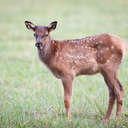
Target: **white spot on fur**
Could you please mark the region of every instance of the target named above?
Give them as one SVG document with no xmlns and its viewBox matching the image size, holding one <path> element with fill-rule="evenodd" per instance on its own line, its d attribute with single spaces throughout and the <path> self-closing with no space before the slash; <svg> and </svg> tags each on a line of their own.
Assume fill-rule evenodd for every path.
<svg viewBox="0 0 128 128">
<path fill-rule="evenodd" d="M 102 53 L 103 53 L 103 50 L 99 51 Z"/>
<path fill-rule="evenodd" d="M 112 44 L 111 49 L 114 49 L 114 46 Z"/>
<path fill-rule="evenodd" d="M 109 61 L 111 60 L 107 60 L 107 63 L 111 62 Z"/>
<path fill-rule="evenodd" d="M 102 40 L 99 41 L 102 45 L 103 41 Z"/>
<path fill-rule="evenodd" d="M 107 46 L 106 50 L 108 51 L 109 49 Z"/>
</svg>

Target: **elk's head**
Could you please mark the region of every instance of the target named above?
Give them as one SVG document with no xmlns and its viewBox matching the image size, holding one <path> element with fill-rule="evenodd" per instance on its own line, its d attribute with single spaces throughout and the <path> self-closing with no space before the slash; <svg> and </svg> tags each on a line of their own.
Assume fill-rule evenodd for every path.
<svg viewBox="0 0 128 128">
<path fill-rule="evenodd" d="M 39 49 L 43 49 L 42 48 L 45 44 L 50 42 L 51 40 L 49 33 L 55 29 L 57 25 L 57 21 L 55 21 L 51 23 L 49 24 L 51 25 L 45 26 L 39 26 L 35 25 L 31 22 L 29 21 L 25 21 L 25 23 L 26 27 L 34 32 L 34 37 L 35 35 L 36 42 L 35 46 Z"/>
</svg>

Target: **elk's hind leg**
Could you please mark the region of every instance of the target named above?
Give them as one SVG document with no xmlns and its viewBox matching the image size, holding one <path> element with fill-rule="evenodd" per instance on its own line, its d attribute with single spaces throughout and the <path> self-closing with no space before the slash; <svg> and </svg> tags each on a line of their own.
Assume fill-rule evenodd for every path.
<svg viewBox="0 0 128 128">
<path fill-rule="evenodd" d="M 102 72 L 102 73 L 106 82 L 109 87 L 110 89 L 111 87 L 112 93 L 110 97 L 112 97 L 110 98 L 109 99 L 109 104 L 108 109 L 106 114 L 105 119 L 109 119 L 112 109 L 111 105 L 115 103 L 112 102 L 111 104 L 111 99 L 113 96 L 114 100 L 116 97 L 117 102 L 117 106 L 116 115 L 119 117 L 121 113 L 122 109 L 123 101 L 124 91 L 123 87 L 120 82 L 117 78 L 117 72 L 113 70 L 112 72 L 109 70 L 105 71 Z M 110 94 L 110 90 L 109 88 L 109 92 Z"/>
<path fill-rule="evenodd" d="M 108 86 L 109 92 L 109 103 L 108 108 L 106 114 L 104 118 L 104 120 L 108 120 L 109 119 L 113 108 L 115 103 L 115 98 L 116 98 L 113 90 L 109 87 Z"/>
<path fill-rule="evenodd" d="M 110 78 L 109 77 L 108 73 L 104 71 L 103 70 L 102 74 L 104 78 L 105 82 L 107 85 L 109 92 L 109 101 L 108 108 L 106 114 L 104 118 L 104 120 L 108 120 L 109 119 L 114 105 L 116 96 L 115 95 L 114 91 L 112 86 L 113 86 Z"/>
<path fill-rule="evenodd" d="M 117 99 L 117 103 L 116 116 L 119 117 L 120 117 L 120 115 L 122 111 L 123 100 L 124 94 L 124 89 L 122 85 L 118 79 L 116 75 L 115 80 L 116 80 L 118 84 L 119 85 L 115 87 L 115 91 L 114 89 Z"/>
</svg>

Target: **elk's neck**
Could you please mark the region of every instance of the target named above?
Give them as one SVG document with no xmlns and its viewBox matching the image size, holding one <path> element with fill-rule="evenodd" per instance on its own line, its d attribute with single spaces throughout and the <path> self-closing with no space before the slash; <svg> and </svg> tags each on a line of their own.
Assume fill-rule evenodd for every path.
<svg viewBox="0 0 128 128">
<path fill-rule="evenodd" d="M 42 46 L 42 49 L 38 49 L 39 57 L 41 60 L 42 61 L 46 64 L 47 64 L 51 57 L 52 47 L 51 47 L 53 42 L 55 41 L 53 40 L 51 40 L 47 42 Z"/>
</svg>

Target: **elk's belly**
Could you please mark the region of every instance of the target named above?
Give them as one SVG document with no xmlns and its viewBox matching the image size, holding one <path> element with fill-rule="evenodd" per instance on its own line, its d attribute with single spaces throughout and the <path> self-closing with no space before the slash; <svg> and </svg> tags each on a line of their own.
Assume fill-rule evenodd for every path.
<svg viewBox="0 0 128 128">
<path fill-rule="evenodd" d="M 86 74 L 88 75 L 95 74 L 99 72 L 99 66 L 96 60 L 94 59 L 96 58 L 89 58 L 87 59 L 78 59 L 74 61 L 73 60 L 72 66 L 72 70 L 76 76 L 81 75 L 85 75 L 83 74 L 87 75 Z"/>
<path fill-rule="evenodd" d="M 97 63 L 93 64 L 95 63 L 88 63 L 82 66 L 82 67 L 78 69 L 77 74 L 78 75 L 90 75 L 95 74 L 99 72 L 99 67 Z"/>
</svg>

